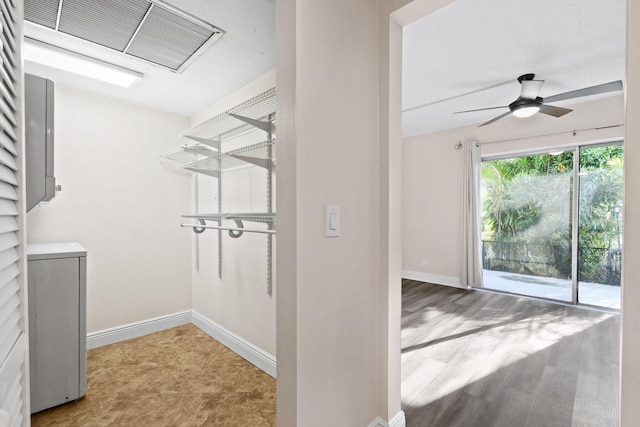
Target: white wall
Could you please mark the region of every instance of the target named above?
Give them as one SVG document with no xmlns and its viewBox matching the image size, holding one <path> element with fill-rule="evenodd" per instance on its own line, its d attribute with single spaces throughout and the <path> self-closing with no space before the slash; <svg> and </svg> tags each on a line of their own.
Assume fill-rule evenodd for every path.
<svg viewBox="0 0 640 427">
<path fill-rule="evenodd" d="M 278 221 L 278 426 L 305 426 L 326 425 L 367 426 L 377 415 L 386 416 L 386 394 L 383 400 L 379 393 L 386 380 L 386 355 L 380 354 L 387 337 L 380 332 L 381 286 L 379 278 L 380 207 L 379 128 L 379 9 L 369 0 L 339 1 L 288 0 L 276 2 L 276 33 L 278 49 L 278 192 L 277 199 Z M 340 238 L 324 237 L 325 205 L 340 205 Z"/>
<path fill-rule="evenodd" d="M 188 119 L 58 85 L 55 94 L 55 166 L 57 182 L 64 188 L 49 204 L 34 208 L 27 216 L 28 242 L 78 241 L 88 250 L 87 297 L 87 331 L 91 332 L 181 311 L 191 309 L 190 234 L 179 227 L 181 215 L 188 212 L 190 204 L 189 177 L 162 166 L 157 156 L 183 143 L 177 135 L 189 126 Z"/>
<path fill-rule="evenodd" d="M 631 427 L 637 425 L 640 418 L 640 357 L 640 285 L 640 265 L 637 261 L 640 257 L 640 192 L 637 187 L 640 183 L 640 123 L 637 118 L 640 117 L 640 25 L 640 2 L 628 0 L 627 28 L 626 115 L 625 168 L 624 244 L 622 279 L 622 290 L 621 377 L 621 400 L 620 423 L 621 427 Z"/>
<path fill-rule="evenodd" d="M 273 277 L 273 290 L 271 296 L 267 291 L 267 238 L 266 234 L 246 233 L 236 239 L 230 237 L 227 232 L 222 232 L 222 278 L 218 279 L 218 231 L 208 230 L 197 236 L 199 249 L 199 272 L 192 268 L 193 295 L 192 304 L 195 311 L 273 356 L 276 352 L 275 273 Z M 222 174 L 222 212 L 266 212 L 266 170 L 255 165 L 226 171 Z M 194 126 L 226 110 L 275 86 L 275 72 L 272 71 L 194 116 L 190 121 Z M 217 212 L 217 179 L 198 174 L 199 198 L 198 196 L 199 212 Z M 265 141 L 267 135 L 261 131 L 255 131 L 239 139 L 223 143 L 223 151 L 228 151 L 227 143 L 237 146 Z M 244 222 L 246 228 L 267 228 L 264 224 Z M 224 222 L 225 226 L 235 226 L 234 222 Z M 194 240 L 196 235 L 189 232 Z"/>
<path fill-rule="evenodd" d="M 402 207 L 403 215 L 403 252 L 402 267 L 404 277 L 453 286 L 460 286 L 461 202 L 463 152 L 453 148 L 460 141 L 477 141 L 482 142 L 504 140 L 509 141 L 482 145 L 482 155 L 506 153 L 581 143 L 619 139 L 624 138 L 624 127 L 579 131 L 572 135 L 573 130 L 603 127 L 624 123 L 624 101 L 621 95 L 583 102 L 572 106 L 575 111 L 560 119 L 540 115 L 524 120 L 510 117 L 481 128 L 475 125 L 407 138 L 403 140 L 403 167 L 402 171 L 403 189 Z M 423 258 L 427 258 L 427 267 L 422 266 Z M 536 137 L 555 133 L 563 133 L 559 135 Z"/>
</svg>

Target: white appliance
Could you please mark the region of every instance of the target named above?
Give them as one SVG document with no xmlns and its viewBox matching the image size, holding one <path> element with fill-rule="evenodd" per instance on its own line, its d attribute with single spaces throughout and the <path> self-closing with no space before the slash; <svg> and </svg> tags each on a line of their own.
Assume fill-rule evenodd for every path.
<svg viewBox="0 0 640 427">
<path fill-rule="evenodd" d="M 33 413 L 77 399 L 85 395 L 86 388 L 86 250 L 79 243 L 27 244 L 29 331 L 31 404 L 31 412 Z"/>
</svg>

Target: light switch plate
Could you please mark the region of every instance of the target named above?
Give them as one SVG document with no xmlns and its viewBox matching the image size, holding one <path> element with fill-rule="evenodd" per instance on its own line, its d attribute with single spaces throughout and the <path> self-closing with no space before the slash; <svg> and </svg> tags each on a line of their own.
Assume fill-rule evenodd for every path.
<svg viewBox="0 0 640 427">
<path fill-rule="evenodd" d="M 340 215 L 339 206 L 331 206 L 327 205 L 325 208 L 325 237 L 339 237 L 340 231 Z"/>
</svg>

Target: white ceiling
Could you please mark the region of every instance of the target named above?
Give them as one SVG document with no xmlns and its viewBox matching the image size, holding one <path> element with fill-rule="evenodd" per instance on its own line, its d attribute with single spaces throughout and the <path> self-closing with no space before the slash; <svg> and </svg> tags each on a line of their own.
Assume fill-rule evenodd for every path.
<svg viewBox="0 0 640 427">
<path fill-rule="evenodd" d="M 408 136 L 485 122 L 509 109 L 452 115 L 456 111 L 507 105 L 519 96 L 521 89 L 516 77 L 526 73 L 536 73 L 536 79 L 546 80 L 539 96 L 543 97 L 617 80 L 624 80 L 626 23 L 626 0 L 458 0 L 452 4 L 405 27 L 403 53 L 403 135 Z M 570 101 L 552 104 L 565 107 Z M 545 120 L 563 120 L 545 116 Z M 572 102 L 584 101 L 590 98 L 580 98 Z M 502 120 L 523 120 L 509 117 Z"/>
<path fill-rule="evenodd" d="M 403 54 L 403 134 L 407 136 L 485 122 L 507 109 L 452 115 L 455 111 L 507 105 L 519 96 L 520 86 L 516 79 L 520 74 L 533 73 L 546 82 L 540 93 L 542 97 L 617 80 L 624 80 L 625 48 L 626 0 L 459 0 L 405 27 Z M 275 67 L 275 0 L 165 0 L 170 4 L 222 29 L 227 33 L 180 75 L 116 52 L 26 22 L 25 35 L 141 72 L 146 76 L 135 88 L 125 89 L 28 63 L 25 71 L 46 76 L 59 83 L 105 94 L 178 114 L 189 116 L 231 93 Z M 563 120 L 545 116 L 544 120 Z M 553 105 L 566 106 L 567 101 Z"/>
<path fill-rule="evenodd" d="M 275 68 L 275 0 L 166 0 L 166 2 L 225 31 L 224 36 L 210 47 L 180 75 L 168 70 L 91 43 L 29 23 L 25 21 L 25 36 L 46 42 L 143 73 L 145 78 L 133 88 L 122 88 L 31 63 L 25 63 L 25 71 L 47 77 L 58 83 L 104 94 L 181 115 L 190 116 Z"/>
</svg>

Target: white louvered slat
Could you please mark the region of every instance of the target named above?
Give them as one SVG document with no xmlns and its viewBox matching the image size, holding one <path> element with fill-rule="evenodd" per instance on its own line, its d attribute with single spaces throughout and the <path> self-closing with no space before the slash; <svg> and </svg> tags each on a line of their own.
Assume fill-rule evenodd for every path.
<svg viewBox="0 0 640 427">
<path fill-rule="evenodd" d="M 13 100 L 14 98 L 8 91 L 8 90 L 4 85 L 0 84 L 0 96 L 2 96 L 7 103 L 17 112 L 17 108 Z"/>
<path fill-rule="evenodd" d="M 7 26 L 2 27 L 3 39 L 3 46 L 6 47 L 6 51 L 8 56 L 15 59 L 15 56 L 17 49 L 15 42 L 11 36 L 11 34 L 9 31 Z"/>
<path fill-rule="evenodd" d="M 11 419 L 15 421 L 12 425 L 18 426 L 22 425 L 17 421 L 21 421 L 20 414 L 22 403 L 20 397 L 22 394 L 23 387 L 22 386 L 22 376 L 20 371 L 17 371 L 14 381 L 10 389 L 8 397 L 4 405 L 11 416 Z"/>
<path fill-rule="evenodd" d="M 16 279 L 13 279 L 8 282 L 2 286 L 0 286 L 0 306 L 4 304 L 14 295 L 18 292 L 19 288 L 19 284 Z"/>
<path fill-rule="evenodd" d="M 14 98 L 16 95 L 16 91 L 14 86 L 14 82 L 4 68 L 5 67 L 0 67 L 0 75 L 2 78 L 3 84 L 6 85 L 9 90 Z"/>
<path fill-rule="evenodd" d="M 10 426 L 20 426 L 28 423 L 28 404 L 25 400 L 28 390 L 26 367 L 25 321 L 26 307 L 23 308 L 24 280 L 20 266 L 24 251 L 21 242 L 24 238 L 20 228 L 24 220 L 19 207 L 23 205 L 21 183 L 17 175 L 22 160 L 21 155 L 22 116 L 21 103 L 22 81 L 21 56 L 23 1 L 0 0 L 0 257 L 0 407 L 11 415 Z M 38 9 L 43 5 L 29 0 L 30 5 Z"/>
<path fill-rule="evenodd" d="M 16 15 L 15 17 L 16 11 L 13 9 L 15 9 L 11 4 L 9 0 L 2 0 L 2 11 L 11 17 L 11 22 L 16 22 Z"/>
<path fill-rule="evenodd" d="M 18 209 L 14 201 L 4 199 L 0 199 L 0 215 L 3 215 L 16 216 L 19 214 Z M 1 247 L 1 243 L 0 241 L 0 245 Z"/>
<path fill-rule="evenodd" d="M 25 367 L 25 340 L 23 334 L 15 342 L 15 344 L 9 349 L 8 356 L 4 360 L 0 366 L 0 382 L 3 386 L 0 390 L 0 407 L 8 412 L 11 416 L 11 425 L 21 425 L 23 419 L 24 405 L 21 399 L 26 382 L 23 371 Z M 19 411 L 12 406 L 20 406 Z M 15 386 L 16 382 L 20 383 L 20 387 Z"/>
<path fill-rule="evenodd" d="M 14 310 L 5 317 L 0 325 L 0 360 L 5 360 L 9 354 L 13 346 L 22 333 L 21 322 L 21 315 L 18 310 Z"/>
<path fill-rule="evenodd" d="M 1 288 L 16 278 L 20 272 L 16 264 L 15 263 L 11 265 L 0 271 L 0 288 Z"/>
<path fill-rule="evenodd" d="M 16 133 L 15 134 L 14 126 L 11 124 L 9 122 L 3 114 L 0 114 L 0 127 L 5 130 L 5 133 L 11 138 L 15 141 L 17 141 L 18 137 Z"/>
<path fill-rule="evenodd" d="M 3 198 L 16 201 L 18 200 L 18 195 L 14 187 L 8 184 L 0 182 L 0 198 Z"/>
<path fill-rule="evenodd" d="M 10 168 L 11 170 L 16 171 L 18 168 L 16 161 L 14 156 L 7 152 L 7 151 L 0 149 L 0 164 L 2 164 Z M 2 125 L 2 121 L 0 119 L 0 126 Z"/>
<path fill-rule="evenodd" d="M 17 186 L 18 182 L 14 172 L 9 168 L 1 164 L 0 165 L 0 182 L 4 182 Z"/>
<path fill-rule="evenodd" d="M 4 148 L 5 149 L 12 154 L 12 155 L 17 156 L 17 152 L 14 144 L 9 137 L 9 136 L 2 132 L 0 132 L 0 147 Z"/>
<path fill-rule="evenodd" d="M 14 315 L 18 308 L 20 303 L 20 300 L 17 294 L 13 294 L 4 304 L 0 305 L 0 324 L 6 323 L 9 318 Z"/>
<path fill-rule="evenodd" d="M 0 251 L 8 250 L 9 249 L 18 246 L 19 242 L 15 233 L 12 232 L 0 234 Z M 4 283 L 1 279 L 3 276 L 4 270 L 0 270 L 0 287 L 2 283 Z"/>
<path fill-rule="evenodd" d="M 16 78 L 15 70 L 6 63 L 6 61 L 3 62 L 3 67 L 5 70 L 11 77 L 13 81 L 17 81 L 17 76 Z"/>
<path fill-rule="evenodd" d="M 10 122 L 10 126 L 14 127 L 17 126 L 17 121 L 16 121 L 14 113 L 3 98 L 0 98 L 0 114 L 1 114 L 6 117 L 4 118 Z M 17 154 L 15 153 L 11 152 L 15 155 Z"/>
<path fill-rule="evenodd" d="M 3 64 L 7 66 L 12 68 L 16 66 L 15 58 L 13 56 L 5 47 L 3 42 L 0 47 L 2 48 L 0 52 L 0 53 L 2 57 Z M 6 21 L 4 21 L 4 16 L 0 14 L 0 22 L 3 26 L 6 25 Z M 0 33 L 2 33 L 1 30 Z"/>
<path fill-rule="evenodd" d="M 0 216 L 0 233 L 4 233 L 18 230 L 18 224 L 15 218 L 8 216 Z M 2 256 L 1 252 L 0 254 L 0 258 Z"/>
</svg>

